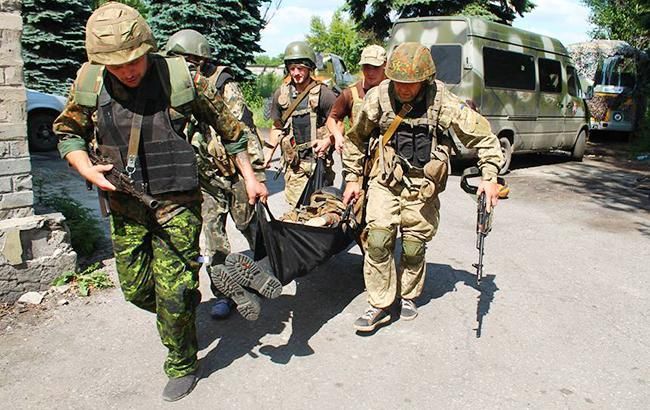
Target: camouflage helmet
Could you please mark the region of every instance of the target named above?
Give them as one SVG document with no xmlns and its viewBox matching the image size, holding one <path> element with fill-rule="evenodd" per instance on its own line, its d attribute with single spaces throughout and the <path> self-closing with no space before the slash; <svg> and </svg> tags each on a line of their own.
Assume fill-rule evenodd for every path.
<svg viewBox="0 0 650 410">
<path fill-rule="evenodd" d="M 107 65 L 121 65 L 135 60 L 151 51 L 156 51 L 156 44 L 151 29 L 138 11 L 124 4 L 116 2 L 108 2 L 94 11 L 88 20 L 86 27 L 86 35 L 85 44 L 88 60 L 92 63 Z"/>
<path fill-rule="evenodd" d="M 168 40 L 164 48 L 164 52 L 167 54 L 191 55 L 207 59 L 212 59 L 212 52 L 207 38 L 197 31 L 190 29 L 184 29 L 173 34 Z"/>
<path fill-rule="evenodd" d="M 436 68 L 429 49 L 419 43 L 413 42 L 407 42 L 401 44 L 395 48 L 388 60 L 385 71 L 386 77 L 396 82 L 409 83 L 415 83 L 427 80 L 431 80 L 435 76 Z"/>
<path fill-rule="evenodd" d="M 288 44 L 285 50 L 284 57 L 284 62 L 286 66 L 291 62 L 295 62 L 308 63 L 304 65 L 307 65 L 311 68 L 316 68 L 316 56 L 314 51 L 311 46 L 307 43 L 303 41 L 296 41 Z"/>
</svg>

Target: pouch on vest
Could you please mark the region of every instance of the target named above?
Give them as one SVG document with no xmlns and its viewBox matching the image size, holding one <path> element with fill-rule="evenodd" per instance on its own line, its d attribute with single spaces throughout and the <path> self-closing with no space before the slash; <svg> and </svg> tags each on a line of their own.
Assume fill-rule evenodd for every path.
<svg viewBox="0 0 650 410">
<path fill-rule="evenodd" d="M 448 177 L 449 169 L 448 165 L 449 161 L 449 157 L 448 148 L 442 145 L 437 145 L 432 152 L 432 158 L 424 167 L 423 172 L 426 180 L 434 184 L 434 191 L 429 195 L 421 189 L 422 196 L 428 196 L 427 199 L 442 192 L 446 189 L 446 185 Z"/>
<path fill-rule="evenodd" d="M 292 134 L 282 137 L 280 142 L 281 146 L 283 160 L 287 167 L 294 168 L 298 166 L 299 162 L 299 158 L 298 153 L 296 147 L 296 143 L 295 139 Z"/>
<path fill-rule="evenodd" d="M 217 167 L 222 176 L 228 177 L 234 175 L 236 170 L 234 162 L 232 158 L 228 154 L 225 147 L 222 143 L 219 138 L 215 138 L 213 137 L 208 144 L 207 149 L 208 153 L 212 159 L 213 164 Z"/>
</svg>

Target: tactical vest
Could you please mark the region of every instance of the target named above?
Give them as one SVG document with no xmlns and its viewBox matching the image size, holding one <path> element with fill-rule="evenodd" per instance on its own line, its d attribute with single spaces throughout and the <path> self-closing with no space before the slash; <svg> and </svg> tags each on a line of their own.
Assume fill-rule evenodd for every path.
<svg viewBox="0 0 650 410">
<path fill-rule="evenodd" d="M 164 58 L 151 54 L 152 68 L 157 73 L 148 73 L 143 80 L 157 83 L 141 84 L 138 96 L 145 102 L 131 101 L 120 103 L 110 95 L 104 82 L 105 75 L 104 66 L 86 63 L 82 66 L 75 84 L 74 100 L 77 104 L 96 110 L 95 140 L 101 154 L 109 158 L 117 169 L 125 170 L 129 142 L 135 110 L 132 105 L 142 106 L 142 121 L 140 145 L 135 170 L 131 176 L 136 188 L 155 195 L 171 192 L 192 190 L 198 188 L 197 167 L 194 150 L 182 133 L 187 119 L 181 124 L 174 126 L 170 116 L 170 107 L 183 113 L 196 96 L 192 78 L 184 60 L 178 57 Z"/>
<path fill-rule="evenodd" d="M 317 111 L 319 106 L 321 87 L 325 86 L 321 84 L 311 89 L 307 97 L 307 107 L 302 109 L 296 108 L 291 115 L 284 126 L 288 127 L 290 134 L 296 137 L 293 133 L 293 118 L 299 116 L 309 114 L 310 132 L 309 139 L 304 138 L 303 140 L 296 139 L 297 146 L 299 151 L 304 150 L 310 147 L 312 142 L 318 139 L 318 132 L 319 130 L 317 125 L 318 115 Z M 292 88 L 289 82 L 281 84 L 278 99 L 278 103 L 283 111 L 287 110 L 292 101 L 291 95 L 292 93 Z M 325 128 L 324 124 L 321 128 Z"/>
<path fill-rule="evenodd" d="M 419 168 L 423 168 L 425 164 L 431 160 L 433 150 L 437 144 L 436 137 L 436 131 L 438 124 L 441 107 L 441 96 L 445 84 L 437 80 L 432 84 L 426 86 L 424 100 L 414 105 L 412 111 L 404 118 L 391 139 L 389 145 L 395 149 L 396 154 L 413 166 Z M 389 89 L 390 81 L 383 81 L 379 86 L 379 101 L 382 113 L 379 124 L 381 134 L 385 133 L 388 128 L 393 121 L 396 115 L 394 108 L 395 100 L 390 96 Z"/>
<path fill-rule="evenodd" d="M 363 104 L 363 98 L 360 97 L 357 87 L 358 82 L 356 82 L 351 86 L 349 88 L 351 93 L 352 99 L 351 120 L 351 124 L 355 124 L 361 111 Z"/>
</svg>

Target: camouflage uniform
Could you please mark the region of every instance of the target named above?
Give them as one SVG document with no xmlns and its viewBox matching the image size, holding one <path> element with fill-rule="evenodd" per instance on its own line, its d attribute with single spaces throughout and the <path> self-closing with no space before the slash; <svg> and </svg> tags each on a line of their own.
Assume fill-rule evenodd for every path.
<svg viewBox="0 0 650 410">
<path fill-rule="evenodd" d="M 197 371 L 197 342 L 195 324 L 195 309 L 200 299 L 198 291 L 198 241 L 201 222 L 200 207 L 200 193 L 196 179 L 196 165 L 194 160 L 194 180 L 186 183 L 187 190 L 170 192 L 150 192 L 161 203 L 155 210 L 149 209 L 129 195 L 117 191 L 108 193 L 111 212 L 111 232 L 119 278 L 125 298 L 136 305 L 157 315 L 157 325 L 162 342 L 169 350 L 163 369 L 171 379 L 178 380 Z M 119 80 L 103 68 L 102 64 L 124 64 L 146 55 L 150 63 L 142 83 L 134 90 L 144 89 L 158 93 L 164 80 L 161 74 L 151 77 L 162 58 L 149 53 L 156 48 L 150 30 L 140 15 L 128 6 L 111 2 L 95 11 L 88 23 L 86 45 L 90 61 L 102 68 L 103 83 L 99 99 L 108 94 L 108 104 L 120 104 L 126 107 L 133 103 L 136 93 L 122 85 Z M 173 93 L 168 100 L 157 101 L 164 107 L 159 113 L 172 121 L 166 121 L 174 146 L 191 148 L 182 133 L 189 118 L 193 116 L 212 126 L 229 145 L 229 152 L 233 155 L 246 149 L 247 140 L 237 120 L 230 112 L 223 100 L 204 77 L 195 76 L 191 101 L 179 107 L 172 108 Z M 54 124 L 54 129 L 60 140 L 58 148 L 62 158 L 75 151 L 86 151 L 97 133 L 112 133 L 98 125 L 103 117 L 97 113 L 104 108 L 80 103 L 83 93 L 77 91 L 85 69 L 89 67 L 87 62 L 81 70 L 71 89 L 66 106 Z M 107 42 L 113 39 L 90 34 L 94 27 L 120 24 L 121 19 L 134 19 L 130 40 L 102 46 L 102 41 Z M 141 145 L 152 144 L 152 139 L 163 137 L 153 133 L 157 124 L 146 121 L 146 114 L 142 129 Z M 142 160 L 146 154 L 139 150 L 138 170 L 144 180 L 154 180 L 159 170 L 148 167 Z M 182 387 L 183 395 L 165 399 L 176 400 L 191 391 L 192 385 Z M 144 37 L 140 47 L 134 47 L 132 42 Z M 124 162 L 114 162 L 116 168 L 124 169 Z M 148 77 L 159 81 L 144 82 Z M 192 78 L 188 74 L 188 83 L 192 85 Z M 114 124 L 123 118 L 114 118 Z M 146 108 L 155 103 L 148 101 Z M 170 143 L 166 150 L 173 149 Z M 189 382 L 196 383 L 196 377 Z"/>
<path fill-rule="evenodd" d="M 325 125 L 325 121 L 336 98 L 332 90 L 323 84 L 316 85 L 300 103 L 283 124 L 281 118 L 299 94 L 289 75 L 284 83 L 274 92 L 271 108 L 271 118 L 274 122 L 274 127 L 283 129 L 283 136 L 279 142 L 282 153 L 283 165 L 285 169 L 285 196 L 288 203 L 292 206 L 296 205 L 315 167 L 314 155 L 311 146 L 318 139 L 330 138 L 330 134 Z M 293 63 L 301 64 L 310 68 L 310 75 L 315 67 L 315 53 L 305 42 L 293 42 L 288 45 L 285 51 L 284 63 L 287 67 Z M 332 154 L 331 150 L 326 156 L 326 166 L 325 185 L 332 185 L 334 178 Z M 308 84 L 316 80 L 312 77 Z"/>
<path fill-rule="evenodd" d="M 495 182 L 502 158 L 499 143 L 486 120 L 445 88 L 444 83 L 437 81 L 424 81 L 420 94 L 409 103 L 414 107 L 406 116 L 380 156 L 372 165 L 367 195 L 366 226 L 367 241 L 365 246 L 364 275 L 370 305 L 381 310 L 391 305 L 398 296 L 409 301 L 421 294 L 425 275 L 425 246 L 434 236 L 438 228 L 440 203 L 437 195 L 444 189 L 447 176 L 448 151 L 436 142 L 437 133 L 451 128 L 466 146 L 478 149 L 483 179 Z M 384 134 L 403 105 L 395 97 L 393 80 L 386 80 L 367 93 L 357 122 L 347 134 L 343 160 L 345 181 L 358 181 L 362 175 L 365 155 L 362 147 L 378 132 Z M 390 79 L 389 69 L 396 71 L 403 70 L 406 78 L 419 70 L 418 64 L 433 64 L 429 53 L 428 62 L 410 58 L 404 65 L 391 66 L 390 59 L 386 73 Z M 396 270 L 393 252 L 398 231 L 402 233 L 402 249 L 399 270 Z M 420 79 L 430 78 L 436 73 L 434 68 Z"/>
</svg>

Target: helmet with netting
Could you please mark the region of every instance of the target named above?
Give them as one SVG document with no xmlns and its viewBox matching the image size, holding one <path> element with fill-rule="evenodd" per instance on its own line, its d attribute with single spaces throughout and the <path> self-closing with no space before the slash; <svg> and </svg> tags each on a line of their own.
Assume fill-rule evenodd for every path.
<svg viewBox="0 0 650 410">
<path fill-rule="evenodd" d="M 139 12 L 133 8 L 119 2 L 108 2 L 94 11 L 88 20 L 86 27 L 86 35 L 85 44 L 88 60 L 92 63 L 107 65 L 121 65 L 137 59 L 151 51 L 156 51 L 156 44 L 151 29 Z"/>
<path fill-rule="evenodd" d="M 419 43 L 413 42 L 407 42 L 401 44 L 394 49 L 388 60 L 385 71 L 386 77 L 396 82 L 409 83 L 415 83 L 427 80 L 432 80 L 436 72 L 436 68 L 429 49 Z"/>
<path fill-rule="evenodd" d="M 212 52 L 207 38 L 196 30 L 188 29 L 184 29 L 173 34 L 168 40 L 164 48 L 165 54 L 170 55 L 190 55 L 208 59 L 212 59 Z"/>
</svg>

